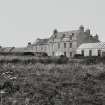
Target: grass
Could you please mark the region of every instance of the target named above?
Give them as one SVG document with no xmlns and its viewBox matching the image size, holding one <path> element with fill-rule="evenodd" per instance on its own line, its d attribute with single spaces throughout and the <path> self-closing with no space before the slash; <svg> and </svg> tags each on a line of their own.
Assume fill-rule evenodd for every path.
<svg viewBox="0 0 105 105">
<path fill-rule="evenodd" d="M 65 64 L 47 63 L 49 64 L 41 63 L 26 63 L 28 64 L 22 63 L 4 63 L 0 64 L 0 90 L 4 90 L 5 94 L 2 95 L 2 99 L 3 105 L 12 105 L 10 104 L 19 105 L 26 105 L 24 104 L 33 105 L 104 105 L 105 101 L 105 67 L 103 63 L 92 65 L 86 65 L 78 63 L 73 61 Z"/>
</svg>

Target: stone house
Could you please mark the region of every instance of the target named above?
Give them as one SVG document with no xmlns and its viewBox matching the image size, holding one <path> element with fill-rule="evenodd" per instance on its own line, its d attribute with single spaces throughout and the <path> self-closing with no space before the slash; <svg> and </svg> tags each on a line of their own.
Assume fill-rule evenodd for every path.
<svg viewBox="0 0 105 105">
<path fill-rule="evenodd" d="M 40 39 L 38 38 L 33 44 L 29 43 L 28 44 L 27 48 L 30 49 L 31 49 L 32 52 L 44 52 L 48 54 L 48 48 L 49 50 L 48 46 L 49 48 L 48 41 L 50 39 Z"/>
<path fill-rule="evenodd" d="M 100 42 L 96 43 L 84 43 L 79 46 L 76 52 L 76 54 L 79 54 L 86 57 L 89 56 L 105 56 L 105 42 Z"/>
<path fill-rule="evenodd" d="M 50 38 L 46 39 L 38 39 L 32 44 L 27 46 L 32 48 L 34 52 L 45 52 L 50 56 L 57 56 L 64 55 L 68 57 L 73 57 L 76 52 L 77 48 L 83 43 L 94 43 L 99 42 L 99 40 L 98 35 L 92 36 L 90 32 L 90 29 L 84 30 L 84 27 L 82 25 L 78 28 L 80 29 L 69 31 L 63 32 L 59 32 L 56 30 L 54 30 L 54 31 Z"/>
</svg>

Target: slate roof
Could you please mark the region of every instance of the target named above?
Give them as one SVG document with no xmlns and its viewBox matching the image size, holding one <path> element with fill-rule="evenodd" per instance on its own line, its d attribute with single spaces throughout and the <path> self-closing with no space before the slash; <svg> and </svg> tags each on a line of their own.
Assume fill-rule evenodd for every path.
<svg viewBox="0 0 105 105">
<path fill-rule="evenodd" d="M 1 48 L 0 51 L 1 52 L 11 52 L 11 50 L 15 47 L 3 47 L 5 48 Z"/>
<path fill-rule="evenodd" d="M 105 49 L 105 42 L 98 42 L 96 43 L 86 43 L 82 44 L 77 48 L 80 49 Z"/>
<path fill-rule="evenodd" d="M 15 48 L 12 50 L 10 51 L 13 52 L 24 52 L 25 51 L 25 47 L 21 47 L 19 48 Z"/>
<path fill-rule="evenodd" d="M 32 44 L 36 46 L 39 45 L 46 45 L 49 39 L 38 39 L 40 40 L 34 43 Z"/>
<path fill-rule="evenodd" d="M 14 52 L 12 53 L 16 52 L 21 53 L 22 52 L 26 52 L 30 51 L 28 48 L 24 47 L 17 48 L 13 47 L 3 47 L 5 48 L 1 48 L 0 51 L 0 52 L 5 53 L 7 53 Z"/>
<path fill-rule="evenodd" d="M 73 30 L 71 31 L 59 32 L 55 34 L 56 36 L 56 38 L 60 38 L 64 36 L 64 37 L 68 37 L 74 35 L 78 35 L 80 31 L 78 30 Z M 54 37 L 54 33 L 53 35 L 49 38 L 53 38 Z"/>
</svg>

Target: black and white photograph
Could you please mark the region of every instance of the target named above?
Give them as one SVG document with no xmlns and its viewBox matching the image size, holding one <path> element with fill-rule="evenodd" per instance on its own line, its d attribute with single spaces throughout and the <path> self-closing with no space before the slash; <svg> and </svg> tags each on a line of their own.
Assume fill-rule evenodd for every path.
<svg viewBox="0 0 105 105">
<path fill-rule="evenodd" d="M 0 105 L 105 105 L 105 10 L 105 0 L 0 0 Z"/>
</svg>

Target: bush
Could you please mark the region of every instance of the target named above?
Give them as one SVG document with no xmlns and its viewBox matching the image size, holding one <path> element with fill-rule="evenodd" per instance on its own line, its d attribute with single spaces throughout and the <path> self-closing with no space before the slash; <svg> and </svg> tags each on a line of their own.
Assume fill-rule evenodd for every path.
<svg viewBox="0 0 105 105">
<path fill-rule="evenodd" d="M 34 53 L 32 52 L 24 52 L 23 55 L 28 56 L 34 56 Z"/>
<path fill-rule="evenodd" d="M 16 63 L 22 62 L 22 60 L 16 58 L 14 59 L 13 59 L 9 62 Z"/>
<path fill-rule="evenodd" d="M 96 78 L 100 80 L 105 80 L 105 72 L 101 72 L 103 73 L 99 73 Z"/>
<path fill-rule="evenodd" d="M 1 70 L 0 75 L 1 76 L 0 81 L 0 89 L 4 89 L 6 92 L 3 96 L 3 105 L 8 105 L 7 103 L 14 101 L 11 99 L 17 99 L 16 105 L 23 105 L 26 99 L 30 99 L 28 104 L 33 105 L 94 105 L 104 105 L 105 101 L 105 97 L 104 93 L 105 89 L 105 73 L 103 70 L 105 69 L 104 65 L 101 72 L 100 71 L 99 64 L 89 66 L 80 64 L 78 62 L 76 66 L 75 67 L 75 62 L 62 65 L 54 65 L 57 63 L 61 64 L 63 62 L 64 64 L 67 60 L 67 58 L 65 57 L 51 57 L 47 58 L 41 58 L 35 61 L 36 62 L 42 62 L 44 63 L 49 61 L 51 64 L 46 65 L 41 63 L 33 64 L 28 64 L 30 63 L 25 64 L 21 64 L 21 63 L 17 65 L 17 63 L 15 64 L 10 63 L 8 64 L 5 63 L 1 65 L 1 67 L 5 67 L 6 70 Z M 16 75 L 16 80 L 15 78 L 14 83 L 6 77 L 15 77 Z M 30 59 L 28 62 L 34 61 L 34 59 Z M 10 74 L 10 70 L 15 72 Z M 27 60 L 28 59 L 24 60 L 27 61 Z M 2 75 L 5 74 L 4 76 Z M 14 103 L 9 103 L 12 104 Z"/>
<path fill-rule="evenodd" d="M 66 57 L 61 57 L 57 60 L 57 64 L 64 64 L 68 62 L 68 58 Z"/>
<path fill-rule="evenodd" d="M 84 57 L 82 56 L 84 55 L 79 54 L 75 54 L 74 57 L 75 58 L 79 59 Z"/>
</svg>

